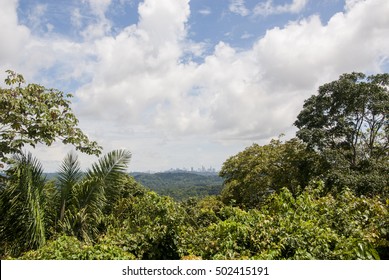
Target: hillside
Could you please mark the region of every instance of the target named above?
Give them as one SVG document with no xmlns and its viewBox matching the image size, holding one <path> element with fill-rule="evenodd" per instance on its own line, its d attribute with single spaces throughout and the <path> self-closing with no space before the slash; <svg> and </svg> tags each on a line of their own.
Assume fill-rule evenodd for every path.
<svg viewBox="0 0 389 280">
<path fill-rule="evenodd" d="M 209 195 L 218 195 L 221 191 L 223 183 L 223 179 L 218 176 L 217 173 L 210 173 L 206 174 L 202 173 L 184 172 L 164 172 L 162 173 L 156 173 L 152 174 L 146 173 L 132 173 L 131 175 L 140 183 L 144 186 L 156 192 L 161 195 L 167 195 L 172 197 L 177 200 L 184 200 L 190 197 L 203 197 Z"/>
</svg>

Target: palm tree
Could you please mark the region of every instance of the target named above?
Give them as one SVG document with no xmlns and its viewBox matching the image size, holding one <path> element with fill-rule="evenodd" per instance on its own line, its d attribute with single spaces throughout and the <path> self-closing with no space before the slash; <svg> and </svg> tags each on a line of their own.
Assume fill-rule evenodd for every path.
<svg viewBox="0 0 389 280">
<path fill-rule="evenodd" d="M 0 255 L 8 254 L 16 256 L 27 250 L 38 248 L 46 243 L 48 228 L 54 228 L 57 232 L 75 236 L 82 240 L 89 242 L 94 241 L 100 231 L 100 227 L 105 213 L 109 210 L 120 195 L 120 184 L 131 158 L 131 153 L 125 150 L 115 150 L 105 155 L 84 174 L 81 170 L 77 156 L 73 153 L 69 153 L 61 164 L 54 194 L 51 186 L 43 175 L 43 169 L 38 160 L 29 153 L 14 156 L 13 163 L 7 172 L 5 183 L 0 185 Z"/>
<path fill-rule="evenodd" d="M 126 170 L 131 157 L 131 153 L 125 150 L 115 150 L 105 155 L 86 172 L 85 176 L 80 175 L 78 159 L 71 154 L 67 156 L 61 166 L 59 177 L 59 191 L 61 198 L 61 204 L 59 220 L 60 226 L 65 233 L 73 235 L 85 241 L 93 241 L 99 232 L 99 227 L 104 216 L 104 212 L 117 199 L 120 192 L 120 181 Z"/>
<path fill-rule="evenodd" d="M 14 154 L 12 167 L 7 171 L 6 182 L 4 183 L 0 192 L 0 212 L 1 216 L 0 229 L 0 237 L 2 244 L 1 248 L 5 248 L 12 254 L 18 254 L 25 250 L 37 248 L 45 244 L 46 240 L 45 223 L 45 209 L 46 199 L 44 191 L 46 183 L 46 179 L 43 175 L 43 170 L 42 166 L 37 159 L 33 157 L 31 153 Z"/>
<path fill-rule="evenodd" d="M 71 198 L 72 190 L 74 187 L 80 180 L 83 175 L 80 168 L 80 164 L 78 160 L 78 156 L 74 153 L 70 151 L 64 159 L 60 167 L 58 175 L 57 182 L 59 201 L 59 222 L 63 222 L 65 216 L 65 212 L 68 206 L 71 202 Z"/>
</svg>

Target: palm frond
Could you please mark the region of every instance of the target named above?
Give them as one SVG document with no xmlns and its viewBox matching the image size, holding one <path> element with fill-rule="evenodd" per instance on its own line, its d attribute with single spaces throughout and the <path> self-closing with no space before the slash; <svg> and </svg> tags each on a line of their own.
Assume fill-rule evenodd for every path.
<svg viewBox="0 0 389 280">
<path fill-rule="evenodd" d="M 131 157 L 131 153 L 124 150 L 116 150 L 107 154 L 96 163 L 92 165 L 91 169 L 87 171 L 86 175 L 81 181 L 77 175 L 76 177 L 79 181 L 75 183 L 78 180 L 73 180 L 69 196 L 71 198 L 69 211 L 65 210 L 63 217 L 60 221 L 66 231 L 70 232 L 79 238 L 87 241 L 93 240 L 98 232 L 98 227 L 102 220 L 104 215 L 104 210 L 110 199 L 116 193 L 117 183 L 125 172 Z M 69 182 L 78 169 L 75 158 L 68 157 L 66 165 L 62 167 L 63 172 L 69 176 L 61 176 L 61 183 Z"/>
<path fill-rule="evenodd" d="M 106 182 L 110 180 L 115 180 L 118 176 L 122 174 L 127 170 L 131 157 L 131 153 L 126 150 L 115 150 L 108 153 L 99 160 L 98 163 L 93 164 L 91 168 L 87 173 L 87 176 L 91 178 L 98 178 L 101 180 Z"/>
<path fill-rule="evenodd" d="M 58 174 L 58 189 L 60 196 L 60 201 L 59 220 L 62 221 L 64 217 L 66 209 L 68 203 L 71 198 L 71 193 L 72 189 L 80 180 L 82 176 L 82 173 L 80 168 L 80 164 L 78 160 L 78 156 L 75 153 L 71 152 L 66 156 L 61 165 Z"/>
<path fill-rule="evenodd" d="M 106 199 L 107 205 L 110 205 L 120 197 L 120 187 L 123 183 L 121 181 L 126 174 L 126 171 L 131 158 L 131 153 L 126 150 L 115 150 L 110 152 L 103 157 L 96 163 L 92 165 L 91 169 L 87 172 L 87 177 L 94 180 L 97 183 L 102 185 L 104 189 L 104 194 Z"/>
<path fill-rule="evenodd" d="M 45 244 L 46 239 L 45 234 L 45 198 L 44 191 L 46 179 L 43 175 L 43 168 L 40 162 L 29 153 L 25 154 L 18 154 L 13 157 L 13 163 L 11 167 L 7 172 L 8 179 L 7 185 L 1 193 L 2 209 L 1 209 L 3 221 L 1 237 L 13 242 L 16 249 L 21 251 L 39 247 Z"/>
</svg>

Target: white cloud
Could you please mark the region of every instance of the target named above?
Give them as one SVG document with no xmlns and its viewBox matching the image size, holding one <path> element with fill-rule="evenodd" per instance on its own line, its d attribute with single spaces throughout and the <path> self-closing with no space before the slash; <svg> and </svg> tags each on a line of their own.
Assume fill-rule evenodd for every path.
<svg viewBox="0 0 389 280">
<path fill-rule="evenodd" d="M 229 156 L 251 142 L 270 138 L 285 132 L 290 136 L 293 132 L 292 124 L 305 99 L 315 92 L 318 85 L 336 78 L 342 73 L 351 71 L 380 72 L 383 61 L 389 61 L 389 4 L 388 0 L 348 1 L 345 12 L 334 15 L 327 23 L 323 23 L 317 15 L 268 30 L 249 50 L 239 50 L 224 42 L 219 42 L 203 61 L 191 60 L 191 56 L 204 55 L 204 42 L 191 42 L 187 36 L 190 9 L 188 0 L 147 0 L 139 6 L 139 23 L 129 26 L 113 37 L 105 28 L 99 35 L 86 38 L 84 42 L 74 42 L 69 39 L 59 37 L 41 38 L 32 36 L 28 28 L 17 23 L 16 1 L 9 0 L 4 3 L 0 12 L 0 36 L 9 43 L 0 45 L 0 65 L 8 65 L 34 73 L 55 67 L 64 80 L 78 76 L 84 84 L 76 90 L 77 101 L 74 105 L 81 121 L 82 128 L 107 149 L 126 147 L 134 152 L 134 163 L 140 169 L 162 169 L 173 162 L 180 163 L 190 159 L 198 164 L 206 160 L 220 163 L 228 157 L 222 149 L 228 150 Z M 103 23 L 110 1 L 105 1 L 94 7 L 96 15 Z M 284 11 L 296 11 L 305 5 L 306 1 L 293 1 Z M 202 145 L 213 148 L 214 157 L 209 149 L 203 148 L 205 154 L 196 154 L 197 149 Z M 57 147 L 53 153 L 62 159 L 62 149 Z M 239 147 L 226 145 L 239 142 Z"/>
<path fill-rule="evenodd" d="M 292 13 L 297 13 L 301 12 L 303 8 L 307 5 L 308 1 L 309 0 L 293 0 L 292 3 L 288 4 L 280 5 L 275 5 L 273 4 L 273 0 L 266 0 L 266 2 L 262 2 L 256 5 L 256 6 L 253 13 L 256 15 L 266 16 L 275 14 Z"/>
<path fill-rule="evenodd" d="M 151 1 L 147 5 L 148 11 L 140 7 L 141 21 L 137 26 L 133 26 L 115 38 L 107 38 L 97 42 L 97 52 L 100 56 L 96 75 L 94 81 L 78 92 L 85 105 L 89 104 L 87 109 L 130 126 L 142 122 L 151 130 L 156 130 L 173 135 L 197 135 L 203 133 L 214 139 L 224 140 L 231 139 L 255 139 L 266 138 L 287 131 L 290 127 L 304 99 L 314 92 L 319 84 L 347 71 L 373 69 L 378 70 L 380 57 L 388 52 L 385 34 L 388 30 L 384 11 L 373 4 L 366 4 L 360 9 L 338 14 L 331 19 L 328 25 L 324 25 L 317 16 L 291 23 L 281 29 L 277 28 L 268 31 L 264 37 L 258 40 L 251 50 L 240 52 L 225 43 L 219 43 L 212 54 L 206 57 L 204 63 L 182 63 L 179 58 L 184 54 L 182 41 L 186 33 L 186 23 L 189 13 L 186 8 L 160 3 L 158 9 L 162 14 L 152 12 L 158 10 L 155 2 Z M 157 21 L 166 32 L 166 37 L 160 37 L 155 30 Z M 178 20 L 173 20 L 170 15 L 179 11 Z M 361 35 L 376 28 L 374 33 Z M 375 19 L 368 19 L 373 13 Z"/>
<path fill-rule="evenodd" d="M 85 0 L 83 1 L 88 2 L 92 12 L 93 13 L 101 18 L 105 17 L 105 14 L 108 8 L 111 4 L 112 0 Z"/>
<path fill-rule="evenodd" d="M 79 8 L 77 7 L 73 9 L 71 13 L 71 19 L 70 17 L 71 23 L 75 28 L 79 29 L 81 28 L 83 24 L 82 23 L 82 16 Z"/>
<path fill-rule="evenodd" d="M 0 12 L 0 37 L 2 38 L 2 42 L 0 45 L 0 65 L 3 67 L 9 67 L 16 64 L 23 52 L 24 46 L 28 44 L 31 35 L 30 31 L 27 27 L 18 24 L 18 20 L 16 11 L 17 7 L 17 1 L 15 0 L 2 1 Z"/>
<path fill-rule="evenodd" d="M 204 16 L 207 16 L 211 14 L 212 13 L 211 9 L 207 7 L 208 8 L 205 8 L 198 10 L 198 14 L 199 13 Z"/>
<path fill-rule="evenodd" d="M 157 46 L 166 42 L 173 42 L 184 39 L 186 32 L 186 23 L 190 15 L 189 0 L 169 1 L 148 0 L 140 4 L 138 9 L 140 17 L 140 21 L 138 25 L 138 28 L 144 31 L 149 40 L 152 45 Z"/>
<path fill-rule="evenodd" d="M 106 17 L 106 13 L 107 13 L 112 3 L 112 0 L 83 0 L 79 6 L 72 6 L 70 13 L 70 21 L 75 30 L 79 34 L 87 41 L 92 41 L 103 37 L 110 34 L 112 30 L 112 22 Z M 120 1 L 121 5 L 130 4 L 132 3 L 125 0 L 123 0 L 127 2 Z"/>
<path fill-rule="evenodd" d="M 354 8 L 355 5 L 359 4 L 364 2 L 366 0 L 345 0 L 345 9 L 348 11 Z"/>
<path fill-rule="evenodd" d="M 45 16 L 44 16 L 47 11 L 47 4 L 37 4 L 29 13 L 27 17 L 28 19 L 29 27 L 33 29 L 40 29 L 44 21 Z"/>
<path fill-rule="evenodd" d="M 241 39 L 248 39 L 254 37 L 254 35 L 250 33 L 246 32 L 244 32 L 244 33 L 241 37 Z"/>
<path fill-rule="evenodd" d="M 250 14 L 250 10 L 246 8 L 244 0 L 232 0 L 230 1 L 229 10 L 234 13 L 242 16 L 246 16 Z"/>
</svg>

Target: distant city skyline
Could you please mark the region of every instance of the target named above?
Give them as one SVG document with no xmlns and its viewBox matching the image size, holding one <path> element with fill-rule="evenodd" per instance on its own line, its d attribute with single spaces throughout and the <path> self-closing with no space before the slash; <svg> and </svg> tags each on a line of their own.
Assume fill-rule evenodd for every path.
<svg viewBox="0 0 389 280">
<path fill-rule="evenodd" d="M 131 170 L 130 173 L 156 173 L 175 172 L 180 172 L 199 173 L 217 173 L 221 170 L 218 170 L 211 166 L 207 168 L 203 166 L 199 167 L 196 168 L 194 167 L 187 168 L 189 167 L 174 167 L 163 170 L 149 170 L 143 171 Z"/>
</svg>

